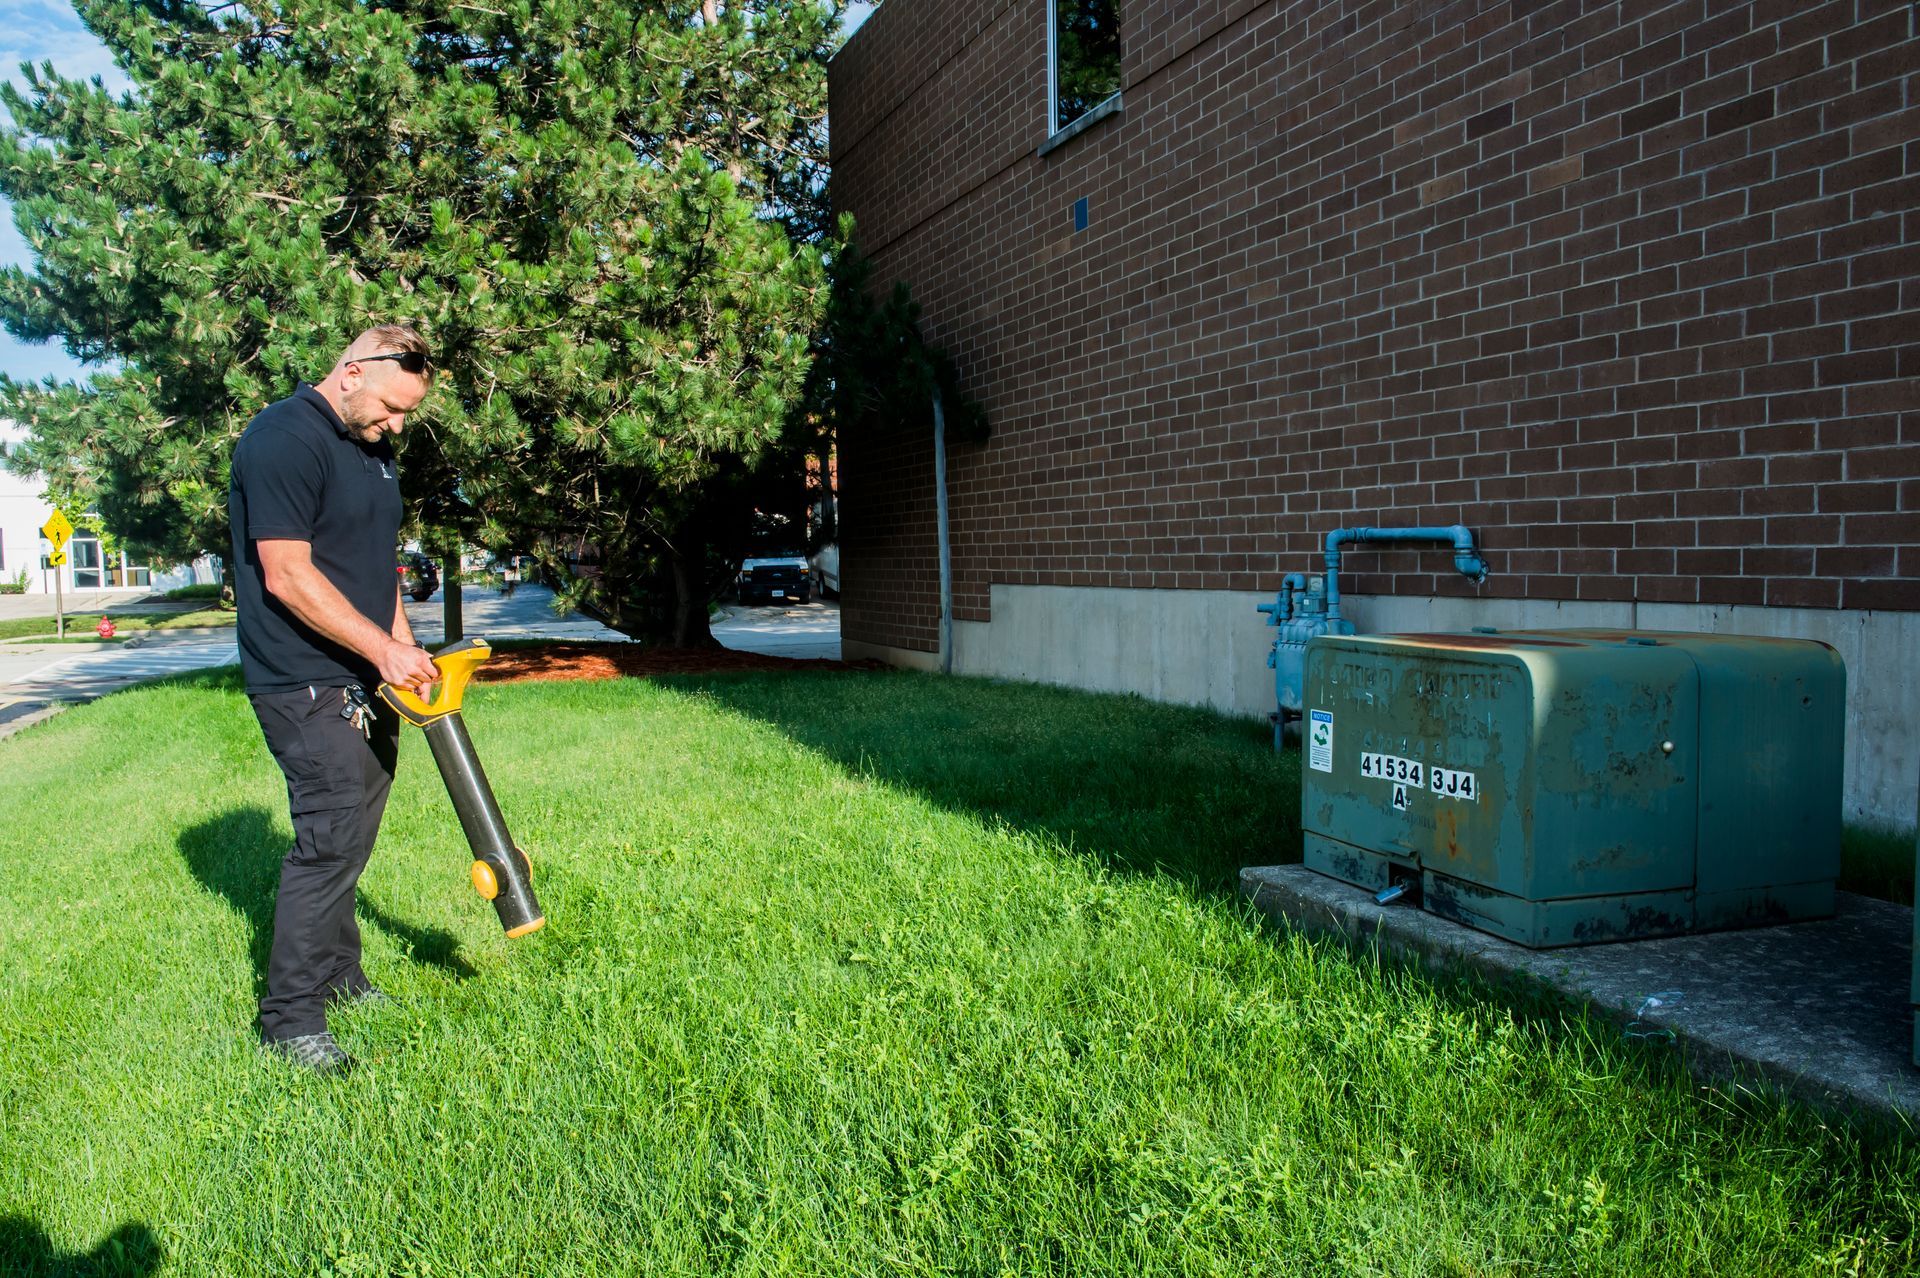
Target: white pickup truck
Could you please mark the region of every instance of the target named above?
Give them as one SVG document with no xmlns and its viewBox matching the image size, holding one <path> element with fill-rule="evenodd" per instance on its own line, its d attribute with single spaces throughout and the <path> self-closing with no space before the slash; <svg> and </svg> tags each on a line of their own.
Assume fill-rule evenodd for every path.
<svg viewBox="0 0 1920 1278">
<path fill-rule="evenodd" d="M 751 558 L 744 560 L 736 579 L 737 592 L 741 603 L 747 605 L 768 603 L 778 599 L 805 604 L 812 599 L 813 583 L 807 558 L 798 555 Z"/>
</svg>

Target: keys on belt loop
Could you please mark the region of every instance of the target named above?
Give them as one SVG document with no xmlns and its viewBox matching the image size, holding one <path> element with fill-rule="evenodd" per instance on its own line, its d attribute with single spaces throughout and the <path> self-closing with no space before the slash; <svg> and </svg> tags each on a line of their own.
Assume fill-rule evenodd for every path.
<svg viewBox="0 0 1920 1278">
<path fill-rule="evenodd" d="M 372 706 L 364 689 L 357 685 L 347 685 L 341 689 L 343 701 L 341 716 L 363 733 L 364 738 L 371 739 Z"/>
</svg>

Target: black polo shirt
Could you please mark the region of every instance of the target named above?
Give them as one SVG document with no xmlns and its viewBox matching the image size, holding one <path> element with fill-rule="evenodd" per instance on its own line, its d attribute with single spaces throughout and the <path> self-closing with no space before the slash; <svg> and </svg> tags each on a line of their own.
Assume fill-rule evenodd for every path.
<svg viewBox="0 0 1920 1278">
<path fill-rule="evenodd" d="M 304 382 L 293 395 L 266 407 L 252 419 L 234 451 L 229 499 L 240 655 L 248 692 L 280 692 L 308 686 L 341 686 L 358 682 L 371 691 L 379 676 L 371 663 L 306 626 L 267 590 L 254 543 L 261 538 L 308 541 L 315 567 L 362 614 L 384 631 L 391 629 L 398 595 L 396 552 L 402 505 L 393 451 L 387 439 L 368 445 L 352 439 L 328 402 Z"/>
</svg>

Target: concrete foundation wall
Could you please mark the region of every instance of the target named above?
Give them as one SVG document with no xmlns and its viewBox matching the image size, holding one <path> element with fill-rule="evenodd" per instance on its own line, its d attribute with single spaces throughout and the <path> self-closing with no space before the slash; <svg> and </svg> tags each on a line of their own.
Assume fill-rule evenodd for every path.
<svg viewBox="0 0 1920 1278">
<path fill-rule="evenodd" d="M 938 671 L 941 664 L 939 654 L 844 638 L 844 633 L 841 643 L 842 660 L 848 662 L 875 660 L 902 668 L 926 671 Z"/>
<path fill-rule="evenodd" d="M 991 586 L 992 622 L 956 621 L 954 672 L 1020 679 L 1210 707 L 1229 713 L 1263 717 L 1275 707 L 1273 676 L 1265 664 L 1273 633 L 1254 607 L 1272 596 L 1245 592 L 996 585 Z M 1848 819 L 1902 827 L 1916 824 L 1915 776 L 1920 774 L 1920 614 L 1906 612 L 1502 599 L 1376 597 L 1343 595 L 1343 610 L 1365 632 L 1592 626 L 1750 634 L 1819 640 L 1835 647 L 1847 666 L 1845 813 Z M 842 645 L 847 659 L 869 657 L 916 668 L 938 669 L 938 655 L 849 640 Z"/>
</svg>

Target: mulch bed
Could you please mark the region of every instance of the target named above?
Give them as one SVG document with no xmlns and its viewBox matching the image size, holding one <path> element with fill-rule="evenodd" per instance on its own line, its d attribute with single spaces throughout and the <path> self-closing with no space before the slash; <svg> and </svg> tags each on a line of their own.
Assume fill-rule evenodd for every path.
<svg viewBox="0 0 1920 1278">
<path fill-rule="evenodd" d="M 559 643 L 499 651 L 475 673 L 476 682 L 567 681 L 591 681 L 617 678 L 745 672 L 817 672 L 885 669 L 884 664 L 871 660 L 856 662 L 792 659 L 738 651 L 722 647 L 677 649 L 638 644 Z"/>
</svg>

